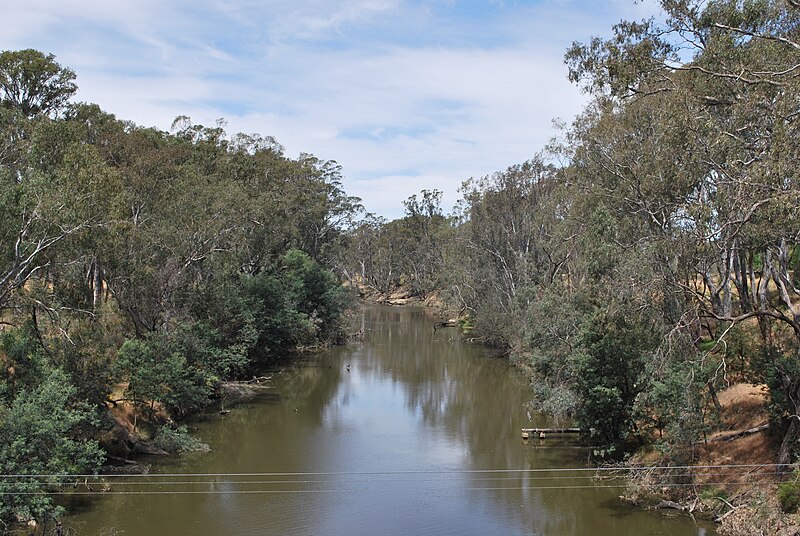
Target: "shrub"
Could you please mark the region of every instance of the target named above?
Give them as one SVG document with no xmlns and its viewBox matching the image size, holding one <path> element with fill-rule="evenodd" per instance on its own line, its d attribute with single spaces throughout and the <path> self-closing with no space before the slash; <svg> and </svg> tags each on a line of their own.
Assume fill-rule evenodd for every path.
<svg viewBox="0 0 800 536">
<path fill-rule="evenodd" d="M 200 451 L 206 451 L 210 450 L 209 446 L 190 434 L 185 426 L 180 426 L 175 429 L 163 425 L 156 433 L 153 439 L 153 444 L 157 447 L 167 452 L 174 453 Z"/>
<path fill-rule="evenodd" d="M 796 471 L 792 480 L 778 485 L 778 499 L 782 510 L 786 513 L 793 513 L 797 511 L 800 506 L 800 472 Z"/>
</svg>

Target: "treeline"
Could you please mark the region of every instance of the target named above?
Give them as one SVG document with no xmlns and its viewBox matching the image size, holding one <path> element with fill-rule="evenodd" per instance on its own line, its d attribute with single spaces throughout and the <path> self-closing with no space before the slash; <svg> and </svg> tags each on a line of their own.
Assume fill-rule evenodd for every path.
<svg viewBox="0 0 800 536">
<path fill-rule="evenodd" d="M 344 227 L 362 210 L 359 199 L 344 194 L 339 165 L 307 155 L 289 159 L 275 139 L 254 135 L 227 135 L 221 123 L 211 127 L 195 125 L 186 117 L 177 118 L 170 132 L 141 127 L 113 116 L 94 104 L 69 102 L 76 90 L 74 73 L 39 51 L 27 50 L 0 52 L 0 424 L 0 524 L 46 518 L 57 512 L 40 479 L 13 478 L 6 475 L 53 475 L 94 473 L 105 460 L 96 438 L 114 427 L 105 408 L 122 401 L 137 407 L 141 423 L 160 424 L 155 414 L 165 411 L 176 419 L 206 407 L 220 382 L 250 376 L 255 369 L 300 347 L 335 342 L 342 336 L 341 316 L 349 300 L 330 268 L 341 255 Z"/>
<path fill-rule="evenodd" d="M 591 433 L 591 442 L 613 449 L 647 443 L 659 447 L 667 459 L 679 464 L 695 461 L 708 433 L 718 424 L 720 406 L 716 392 L 736 381 L 767 384 L 780 464 L 795 461 L 800 430 L 800 144 L 800 10 L 778 0 L 661 1 L 665 22 L 622 22 L 613 28 L 613 37 L 574 44 L 565 55 L 570 77 L 594 97 L 584 111 L 546 150 L 529 161 L 463 185 L 462 198 L 450 216 L 442 215 L 439 192 L 426 191 L 408 201 L 406 217 L 392 222 L 366 221 L 354 232 L 352 277 L 382 290 L 404 283 L 421 293 L 439 290 L 487 342 L 508 348 L 514 359 L 532 372 L 538 408 L 574 419 Z"/>
</svg>

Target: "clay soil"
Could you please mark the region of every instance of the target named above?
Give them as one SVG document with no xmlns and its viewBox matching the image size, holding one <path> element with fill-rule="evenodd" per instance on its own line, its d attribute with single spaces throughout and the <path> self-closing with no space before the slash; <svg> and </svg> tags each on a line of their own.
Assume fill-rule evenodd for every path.
<svg viewBox="0 0 800 536">
<path fill-rule="evenodd" d="M 723 535 L 738 536 L 753 534 L 784 536 L 800 534 L 800 522 L 797 515 L 787 515 L 781 512 L 776 497 L 778 483 L 792 476 L 780 475 L 774 465 L 777 457 L 777 446 L 768 429 L 755 431 L 769 422 L 767 407 L 767 392 L 765 386 L 741 383 L 719 392 L 719 401 L 722 408 L 721 429 L 710 435 L 699 452 L 698 466 L 718 466 L 745 465 L 750 467 L 723 469 L 711 467 L 697 469 L 697 480 L 702 489 L 708 490 L 705 495 L 710 506 L 716 505 L 721 518 L 719 533 Z"/>
</svg>

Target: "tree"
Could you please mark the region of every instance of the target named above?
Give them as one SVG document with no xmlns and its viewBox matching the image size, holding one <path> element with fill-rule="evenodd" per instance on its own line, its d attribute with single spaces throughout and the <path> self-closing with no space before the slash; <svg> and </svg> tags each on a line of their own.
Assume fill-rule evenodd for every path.
<svg viewBox="0 0 800 536">
<path fill-rule="evenodd" d="M 588 45 L 575 44 L 566 55 L 571 77 L 597 96 L 597 111 L 576 151 L 587 186 L 615 200 L 639 221 L 641 236 L 659 276 L 664 317 L 699 347 L 706 338 L 716 349 L 734 329 L 745 325 L 761 338 L 763 360 L 751 355 L 750 368 L 771 385 L 773 401 L 784 401 L 782 425 L 785 430 L 779 461 L 787 464 L 800 433 L 800 377 L 793 363 L 800 347 L 800 294 L 792 276 L 793 259 L 797 250 L 800 191 L 797 180 L 798 145 L 790 140 L 800 131 L 796 102 L 800 88 L 795 72 L 800 63 L 799 12 L 778 0 L 663 1 L 666 22 L 621 23 L 615 27 L 612 40 L 592 39 Z M 701 361 L 720 360 L 720 370 L 726 369 L 723 352 L 700 352 Z M 634 222 L 623 214 L 619 221 Z M 699 367 L 710 372 L 717 367 Z"/>
<path fill-rule="evenodd" d="M 93 422 L 93 411 L 89 406 L 74 399 L 75 391 L 65 374 L 57 369 L 48 369 L 38 386 L 25 388 L 7 405 L 0 403 L 0 469 L 3 475 L 52 475 L 41 477 L 3 478 L 0 487 L 3 499 L 0 503 L 0 520 L 11 521 L 45 520 L 64 510 L 55 504 L 52 497 L 41 492 L 62 487 L 67 484 L 59 475 L 90 474 L 96 472 L 105 458 L 96 441 L 87 438 L 84 427 Z"/>
<path fill-rule="evenodd" d="M 59 111 L 67 101 L 77 90 L 77 86 L 73 81 L 76 75 L 71 69 L 63 67 L 56 62 L 53 54 L 46 55 L 32 48 L 18 51 L 0 51 L 0 101 L 4 106 L 17 108 L 27 117 L 50 114 Z"/>
<path fill-rule="evenodd" d="M 120 189 L 114 182 L 118 177 L 103 162 L 94 147 L 80 142 L 64 122 L 43 118 L 36 120 L 20 119 L 13 110 L 0 110 L 0 131 L 9 137 L 9 144 L 15 147 L 12 158 L 7 161 L 0 160 L 0 242 L 0 309 L 7 307 L 18 290 L 25 288 L 30 281 L 56 271 L 59 257 L 54 253 L 71 240 L 76 240 L 90 230 L 102 228 L 108 221 L 111 192 Z"/>
<path fill-rule="evenodd" d="M 227 136 L 222 120 L 210 129 L 180 117 L 171 133 L 122 121 L 92 104 L 66 104 L 76 89 L 73 72 L 57 64 L 52 55 L 29 50 L 0 53 L 0 329 L 0 439 L 0 468 L 3 474 L 94 472 L 99 461 L 90 408 L 104 412 L 112 386 L 127 380 L 127 397 L 137 409 L 153 418 L 179 419 L 206 406 L 219 382 L 244 377 L 260 360 L 285 358 L 300 346 L 338 342 L 343 332 L 342 316 L 349 297 L 329 268 L 334 260 L 343 264 L 342 245 L 355 216 L 362 210 L 359 200 L 344 193 L 339 165 L 307 155 L 291 160 L 273 138 L 254 135 Z M 58 483 L 28 479 L 11 484 L 0 481 L 0 525 L 11 517 L 39 519 L 55 511 L 46 495 L 24 495 L 50 489 Z"/>
<path fill-rule="evenodd" d="M 128 381 L 126 394 L 136 406 L 147 411 L 151 420 L 156 416 L 156 404 L 160 404 L 173 414 L 180 417 L 203 408 L 208 404 L 212 386 L 208 382 L 205 374 L 187 360 L 186 356 L 176 347 L 174 339 L 154 333 L 146 340 L 127 340 L 120 349 L 117 366 Z"/>
<path fill-rule="evenodd" d="M 555 221 L 557 178 L 554 167 L 545 164 L 542 157 L 538 157 L 476 181 L 467 181 L 462 188 L 461 223 L 455 237 L 456 247 L 451 250 L 452 277 L 448 278 L 451 292 L 472 315 L 477 327 L 482 330 L 492 343 L 509 346 L 520 349 L 527 337 L 525 328 L 527 310 L 532 300 L 532 290 L 537 284 L 554 280 L 565 262 L 559 241 L 551 240 Z M 466 273 L 458 265 L 467 267 Z"/>
<path fill-rule="evenodd" d="M 593 435 L 611 444 L 616 444 L 628 438 L 638 430 L 633 409 L 637 396 L 648 387 L 643 374 L 648 356 L 658 346 L 659 336 L 658 330 L 637 319 L 627 310 L 598 311 L 586 324 L 579 350 L 576 354 L 577 389 L 580 399 L 577 416 L 579 423 Z"/>
</svg>

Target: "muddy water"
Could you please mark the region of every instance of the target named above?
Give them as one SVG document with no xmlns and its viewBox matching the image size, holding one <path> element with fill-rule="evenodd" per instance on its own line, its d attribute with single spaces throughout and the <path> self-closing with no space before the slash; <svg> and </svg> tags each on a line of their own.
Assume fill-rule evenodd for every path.
<svg viewBox="0 0 800 536">
<path fill-rule="evenodd" d="M 712 528 L 683 517 L 625 507 L 616 499 L 621 491 L 588 478 L 591 472 L 564 471 L 585 466 L 586 452 L 573 444 L 550 440 L 524 445 L 518 430 L 530 424 L 524 404 L 530 398 L 527 386 L 502 359 L 488 357 L 482 348 L 462 342 L 454 329 L 432 330 L 432 321 L 422 309 L 368 307 L 361 318 L 367 334 L 364 342 L 313 356 L 293 366 L 274 371 L 273 388 L 253 402 L 195 425 L 195 433 L 214 450 L 208 453 L 152 461 L 152 476 L 117 481 L 104 496 L 81 500 L 79 512 L 67 521 L 75 534 L 190 535 L 470 535 L 712 535 Z M 546 422 L 533 414 L 532 427 Z"/>
</svg>

